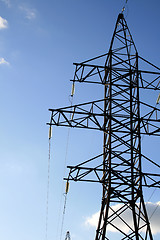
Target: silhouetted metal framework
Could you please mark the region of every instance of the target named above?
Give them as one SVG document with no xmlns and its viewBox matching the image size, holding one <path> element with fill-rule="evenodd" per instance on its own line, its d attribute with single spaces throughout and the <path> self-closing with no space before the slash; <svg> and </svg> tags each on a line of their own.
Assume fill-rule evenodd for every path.
<svg viewBox="0 0 160 240">
<path fill-rule="evenodd" d="M 49 125 L 65 126 L 75 128 L 84 128 L 102 131 L 104 135 L 103 150 L 101 154 L 75 166 L 67 166 L 70 170 L 68 178 L 65 180 L 96 182 L 101 183 L 103 187 L 102 201 L 98 225 L 95 239 L 100 240 L 109 239 L 107 229 L 112 229 L 119 232 L 120 239 L 137 239 L 135 240 L 143 239 L 148 240 L 153 238 L 143 196 L 142 187 L 160 187 L 160 176 L 159 171 L 160 165 L 141 153 L 141 135 L 156 136 L 160 136 L 160 111 L 158 107 L 151 105 L 140 100 L 140 94 L 141 90 L 160 90 L 160 69 L 139 55 L 125 20 L 123 14 L 119 14 L 108 53 L 81 63 L 74 63 L 76 68 L 73 82 L 82 82 L 87 83 L 100 84 L 104 86 L 104 98 L 99 100 L 57 109 L 49 109 L 51 112 L 51 119 Z M 157 169 L 156 173 L 146 172 L 142 171 L 142 162 L 154 165 Z M 125 214 L 129 210 L 132 223 L 130 226 L 125 219 Z M 125 231 L 115 223 L 118 218 L 126 229 Z M 119 203 L 119 208 L 116 210 L 112 207 L 114 203 Z"/>
<path fill-rule="evenodd" d="M 67 231 L 66 235 L 65 240 L 71 240 L 69 231 Z"/>
</svg>

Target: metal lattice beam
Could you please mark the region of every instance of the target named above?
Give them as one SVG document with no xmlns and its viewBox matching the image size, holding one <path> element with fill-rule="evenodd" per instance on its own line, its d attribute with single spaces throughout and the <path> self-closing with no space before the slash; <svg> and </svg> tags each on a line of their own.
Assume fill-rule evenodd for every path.
<svg viewBox="0 0 160 240">
<path fill-rule="evenodd" d="M 102 55 L 80 63 L 73 63 L 76 67 L 73 82 L 78 82 L 100 84 L 104 87 L 104 97 L 99 100 L 57 109 L 49 109 L 51 112 L 51 119 L 49 125 L 63 126 L 75 128 L 82 128 L 98 130 L 103 132 L 103 152 L 98 155 L 75 166 L 67 166 L 70 170 L 68 178 L 66 180 L 94 182 L 101 183 L 103 188 L 102 197 L 102 201 L 98 225 L 95 240 L 102 240 L 109 239 L 107 231 L 108 227 L 112 227 L 115 231 L 119 232 L 120 239 L 136 239 L 153 240 L 153 238 L 143 195 L 142 187 L 155 187 L 160 188 L 160 175 L 159 173 L 160 165 L 141 153 L 141 136 L 160 136 L 160 110 L 158 106 L 154 106 L 139 99 L 142 90 L 149 91 L 156 90 L 160 91 L 160 69 L 150 62 L 139 56 L 131 34 L 124 18 L 123 14 L 119 14 L 108 53 Z M 142 161 L 154 165 L 157 170 L 156 173 L 142 172 Z M 128 233 L 116 225 L 117 218 L 128 229 Z M 126 211 L 130 212 L 132 224 L 128 224 L 124 216 Z M 112 207 L 112 203 L 119 203 L 121 207 L 116 210 Z"/>
</svg>

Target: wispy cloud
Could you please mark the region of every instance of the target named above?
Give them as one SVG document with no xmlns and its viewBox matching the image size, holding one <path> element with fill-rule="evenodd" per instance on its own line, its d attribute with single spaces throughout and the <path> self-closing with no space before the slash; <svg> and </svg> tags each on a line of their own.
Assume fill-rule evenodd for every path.
<svg viewBox="0 0 160 240">
<path fill-rule="evenodd" d="M 2 3 L 3 1 L 6 5 L 6 6 L 10 8 L 11 7 L 11 3 L 10 0 L 1 0 Z"/>
<path fill-rule="evenodd" d="M 8 21 L 0 16 L 0 29 L 3 29 L 8 28 Z"/>
<path fill-rule="evenodd" d="M 36 10 L 32 8 L 30 8 L 24 5 L 20 5 L 19 8 L 25 15 L 25 16 L 28 20 L 32 20 L 36 18 Z"/>
<path fill-rule="evenodd" d="M 160 209 L 160 202 L 155 203 L 147 202 L 146 205 L 146 207 L 150 221 L 152 232 L 154 234 L 160 233 L 159 223 Z M 88 217 L 85 223 L 85 224 L 90 226 L 97 227 L 98 223 L 99 216 L 99 212 L 98 212 L 89 217 Z M 126 235 L 129 231 L 129 229 L 128 227 L 121 219 L 117 217 L 113 222 L 114 225 L 119 226 L 117 227 L 126 233 Z M 129 210 L 126 210 L 122 215 L 121 217 L 127 222 L 127 224 L 133 227 L 133 223 L 131 213 Z M 119 204 L 112 206 L 113 211 L 116 211 L 122 207 L 122 204 Z M 110 225 L 108 225 L 108 231 L 115 232 L 117 232 L 117 230 Z M 112 212 L 110 210 L 109 215 L 114 212 Z"/>
<path fill-rule="evenodd" d="M 0 65 L 10 65 L 9 62 L 8 62 L 2 57 L 0 57 Z"/>
</svg>

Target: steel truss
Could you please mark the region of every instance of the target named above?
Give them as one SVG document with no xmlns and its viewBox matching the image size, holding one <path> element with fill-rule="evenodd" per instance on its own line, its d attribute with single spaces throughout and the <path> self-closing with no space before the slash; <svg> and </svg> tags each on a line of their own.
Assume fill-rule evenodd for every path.
<svg viewBox="0 0 160 240">
<path fill-rule="evenodd" d="M 68 230 L 66 234 L 65 240 L 71 240 L 70 233 Z"/>
<path fill-rule="evenodd" d="M 104 86 L 104 98 L 99 100 L 57 109 L 49 109 L 51 112 L 51 119 L 49 125 L 65 126 L 75 128 L 85 128 L 98 130 L 104 132 L 103 153 L 75 166 L 67 166 L 70 170 L 68 178 L 65 180 L 96 182 L 101 183 L 103 187 L 102 201 L 98 225 L 95 239 L 100 240 L 109 239 L 107 229 L 112 227 L 116 231 L 120 233 L 120 239 L 137 239 L 153 240 L 153 238 L 144 200 L 143 196 L 142 187 L 160 187 L 160 176 L 159 171 L 160 165 L 155 162 L 141 153 L 141 135 L 156 136 L 160 136 L 160 109 L 140 100 L 140 90 L 160 90 L 160 69 L 139 55 L 125 20 L 123 14 L 119 14 L 108 53 L 99 56 L 81 63 L 73 63 L 76 67 L 73 82 L 82 82 L 87 83 L 100 84 Z M 157 173 L 142 172 L 142 162 L 153 164 L 158 169 Z M 130 212 L 132 220 L 132 225 L 128 224 L 124 216 L 126 211 Z M 116 225 L 116 219 L 119 219 L 127 230 L 125 231 Z M 113 203 L 119 203 L 119 209 L 113 210 Z M 94 167 L 90 167 L 91 162 Z"/>
</svg>

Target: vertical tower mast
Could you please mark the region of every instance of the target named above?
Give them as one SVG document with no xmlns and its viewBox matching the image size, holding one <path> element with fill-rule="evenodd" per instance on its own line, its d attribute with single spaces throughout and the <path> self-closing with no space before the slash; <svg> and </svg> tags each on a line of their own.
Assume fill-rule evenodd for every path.
<svg viewBox="0 0 160 240">
<path fill-rule="evenodd" d="M 139 232 L 142 227 L 146 228 L 146 237 L 149 236 L 149 239 L 153 239 L 143 198 L 142 189 L 141 155 L 140 121 L 139 87 L 138 54 L 125 20 L 123 14 L 119 14 L 112 40 L 108 56 L 105 65 L 110 69 L 106 72 L 104 81 L 105 95 L 104 112 L 109 114 L 110 118 L 104 117 L 104 123 L 105 127 L 104 134 L 104 161 L 103 159 L 104 170 L 103 175 L 106 176 L 103 187 L 103 195 L 99 221 L 96 236 L 96 240 L 102 239 L 102 240 L 106 239 L 107 224 L 115 228 L 120 232 L 123 231 L 114 225 L 114 219 L 117 217 L 122 220 L 122 214 L 118 212 L 113 212 L 112 215 L 109 214 L 112 210 L 111 204 L 116 202 L 122 204 L 122 208 L 121 211 L 131 211 L 133 221 L 129 236 L 127 235 L 125 239 L 141 239 L 141 235 Z M 117 121 L 113 121 L 112 117 L 117 115 Z M 122 69 L 127 72 L 122 75 L 121 72 Z M 128 225 L 125 221 L 123 225 Z"/>
<path fill-rule="evenodd" d="M 70 232 L 68 230 L 66 234 L 65 240 L 71 240 L 70 236 Z"/>
<path fill-rule="evenodd" d="M 50 109 L 51 113 L 51 118 L 50 125 L 64 126 L 80 128 L 95 129 L 103 132 L 103 153 L 85 161 L 75 166 L 69 166 L 70 171 L 67 180 L 95 182 L 101 183 L 103 187 L 101 208 L 95 240 L 110 240 L 108 230 L 112 229 L 119 232 L 120 239 L 152 240 L 153 238 L 143 196 L 142 186 L 149 187 L 160 187 L 159 180 L 160 175 L 151 173 L 142 172 L 142 160 L 151 163 L 159 170 L 160 166 L 150 159 L 144 156 L 141 152 L 141 135 L 151 135 L 160 136 L 160 110 L 140 100 L 140 89 L 150 90 L 160 90 L 160 69 L 138 55 L 134 42 L 125 20 L 123 14 L 119 14 L 108 53 L 81 63 L 75 63 L 76 69 L 73 81 L 100 84 L 104 85 L 104 98 L 96 101 L 80 104 L 59 109 Z M 139 70 L 139 62 L 143 60 L 143 65 L 150 69 Z M 126 212 L 130 214 L 131 222 L 129 225 L 125 217 Z M 95 61 L 99 62 L 104 59 L 104 65 L 95 64 Z M 119 204 L 119 207 L 116 211 L 112 205 Z M 117 225 L 117 218 L 121 224 L 122 228 Z M 90 167 L 91 162 L 95 164 L 95 167 Z M 140 105 L 142 110 L 142 115 L 140 111 Z M 149 79 L 145 76 L 149 74 Z M 72 114 L 72 118 L 70 120 L 70 114 Z"/>
</svg>

